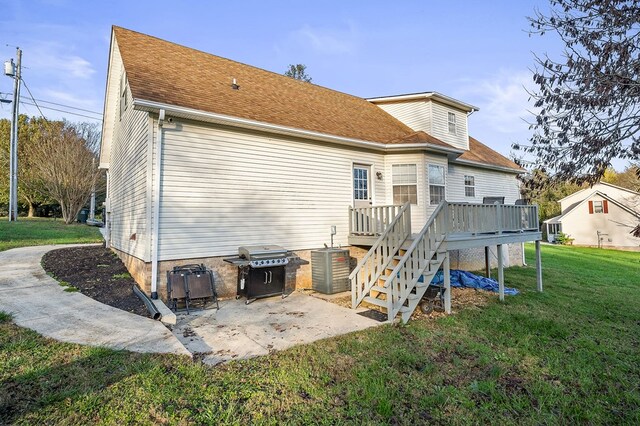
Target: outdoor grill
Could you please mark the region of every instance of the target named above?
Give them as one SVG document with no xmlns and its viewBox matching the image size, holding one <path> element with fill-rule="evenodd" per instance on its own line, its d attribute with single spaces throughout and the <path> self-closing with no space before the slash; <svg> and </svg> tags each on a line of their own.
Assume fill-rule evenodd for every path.
<svg viewBox="0 0 640 426">
<path fill-rule="evenodd" d="M 277 295 L 284 295 L 285 285 L 285 267 L 289 262 L 288 251 L 282 247 L 275 245 L 255 245 L 253 246 L 243 246 L 238 248 L 238 257 L 234 258 L 225 259 L 226 262 L 236 265 L 238 267 L 237 290 L 237 298 L 244 296 L 246 297 L 246 304 L 252 303 L 255 299 Z"/>
</svg>

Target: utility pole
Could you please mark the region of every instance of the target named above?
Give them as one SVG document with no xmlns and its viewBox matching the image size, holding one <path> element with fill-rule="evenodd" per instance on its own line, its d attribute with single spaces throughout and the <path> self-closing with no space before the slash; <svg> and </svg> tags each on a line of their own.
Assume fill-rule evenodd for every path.
<svg viewBox="0 0 640 426">
<path fill-rule="evenodd" d="M 12 60 L 9 62 L 5 62 L 5 75 L 10 76 L 14 78 L 14 86 L 12 112 L 11 127 L 10 135 L 11 139 L 10 144 L 10 183 L 9 206 L 9 221 L 17 221 L 18 213 L 18 198 L 17 193 L 18 187 L 17 183 L 18 177 L 18 136 L 19 102 L 21 79 L 21 63 L 22 51 L 18 46 L 16 49 L 17 59 L 15 68 Z"/>
</svg>

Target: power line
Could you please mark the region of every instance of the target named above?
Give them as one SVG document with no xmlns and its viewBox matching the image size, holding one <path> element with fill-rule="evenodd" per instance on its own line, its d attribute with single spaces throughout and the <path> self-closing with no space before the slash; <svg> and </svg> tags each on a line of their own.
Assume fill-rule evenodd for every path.
<svg viewBox="0 0 640 426">
<path fill-rule="evenodd" d="M 93 111 L 64 104 L 54 102 L 45 100 L 32 98 L 33 100 L 38 102 L 45 103 L 62 107 L 69 109 L 72 109 L 102 116 L 104 114 L 97 112 Z M 10 94 L 11 93 L 5 92 L 0 92 L 0 95 Z M 29 100 L 29 98 L 27 98 L 21 97 L 21 98 Z"/>
<path fill-rule="evenodd" d="M 35 100 L 28 86 L 24 80 L 23 78 L 22 81 L 30 96 L 33 101 L 33 103 L 36 107 L 45 121 L 48 121 Z"/>
<path fill-rule="evenodd" d="M 102 119 L 72 112 L 59 109 L 45 106 L 42 106 L 42 108 L 55 111 L 64 113 L 81 117 L 91 119 L 91 120 L 102 121 Z M 29 105 L 38 106 L 35 104 L 30 102 L 22 101 L 21 102 L 21 103 Z"/>
</svg>

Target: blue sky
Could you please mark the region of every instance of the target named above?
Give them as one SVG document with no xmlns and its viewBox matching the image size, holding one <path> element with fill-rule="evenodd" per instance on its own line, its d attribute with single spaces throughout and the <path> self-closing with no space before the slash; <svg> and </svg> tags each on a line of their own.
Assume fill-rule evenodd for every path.
<svg viewBox="0 0 640 426">
<path fill-rule="evenodd" d="M 437 91 L 479 107 L 480 111 L 470 117 L 470 134 L 508 156 L 512 142 L 526 142 L 529 135 L 528 124 L 530 105 L 525 87 L 533 88 L 530 71 L 534 66 L 533 53 L 558 55 L 562 47 L 553 36 L 529 37 L 527 17 L 536 8 L 547 9 L 547 0 L 521 1 L 298 1 L 134 1 L 0 0 L 0 61 L 15 57 L 15 45 L 23 49 L 24 79 L 36 98 L 97 112 L 102 112 L 111 24 L 117 25 L 276 72 L 284 72 L 290 63 L 304 63 L 316 84 L 363 97 L 369 97 L 425 91 Z M 63 116 L 75 122 L 84 118 L 43 109 L 46 118 L 55 119 Z M 12 79 L 0 75 L 0 93 L 12 91 Z M 37 116 L 36 107 L 21 104 L 21 112 Z M 9 117 L 10 107 L 2 104 L 0 118 Z"/>
</svg>

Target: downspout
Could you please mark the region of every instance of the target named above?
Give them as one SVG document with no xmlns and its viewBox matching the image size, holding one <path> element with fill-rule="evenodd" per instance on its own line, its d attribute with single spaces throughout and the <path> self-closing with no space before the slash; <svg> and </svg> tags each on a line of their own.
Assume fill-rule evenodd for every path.
<svg viewBox="0 0 640 426">
<path fill-rule="evenodd" d="M 158 299 L 157 288 L 158 268 L 159 224 L 160 194 L 161 166 L 163 134 L 163 125 L 165 117 L 165 110 L 160 108 L 157 127 L 157 144 L 154 158 L 153 181 L 153 192 L 152 203 L 153 207 L 152 228 L 152 235 L 151 282 L 151 299 Z"/>
</svg>

